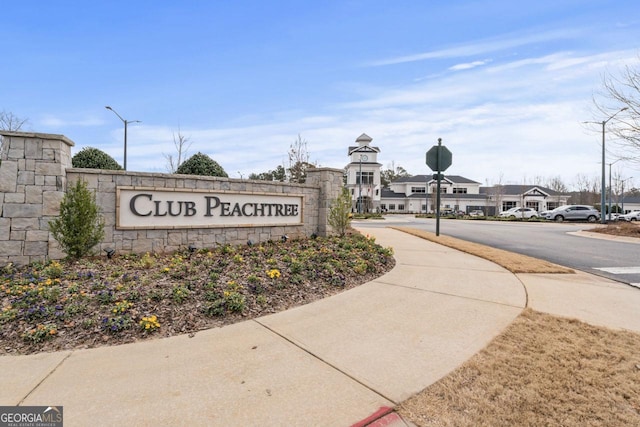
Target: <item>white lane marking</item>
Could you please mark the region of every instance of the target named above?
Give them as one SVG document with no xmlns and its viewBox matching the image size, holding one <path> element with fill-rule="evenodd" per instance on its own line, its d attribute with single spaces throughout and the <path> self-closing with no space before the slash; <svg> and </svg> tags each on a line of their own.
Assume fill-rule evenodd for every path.
<svg viewBox="0 0 640 427">
<path fill-rule="evenodd" d="M 613 274 L 640 274 L 640 266 L 634 266 L 630 267 L 607 267 L 597 268 L 595 267 L 593 268 L 599 270 Z"/>
</svg>

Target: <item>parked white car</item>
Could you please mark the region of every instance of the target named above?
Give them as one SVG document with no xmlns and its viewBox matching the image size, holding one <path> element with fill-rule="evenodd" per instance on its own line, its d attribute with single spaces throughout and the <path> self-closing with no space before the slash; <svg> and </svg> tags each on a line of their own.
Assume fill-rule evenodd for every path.
<svg viewBox="0 0 640 427">
<path fill-rule="evenodd" d="M 618 216 L 618 220 L 632 221 L 640 221 L 640 211 L 635 211 L 628 213 L 619 217 Z"/>
<path fill-rule="evenodd" d="M 515 207 L 508 210 L 500 212 L 498 216 L 505 218 L 524 218 L 526 219 L 538 217 L 538 214 L 536 210 L 532 208 L 527 208 Z"/>
</svg>

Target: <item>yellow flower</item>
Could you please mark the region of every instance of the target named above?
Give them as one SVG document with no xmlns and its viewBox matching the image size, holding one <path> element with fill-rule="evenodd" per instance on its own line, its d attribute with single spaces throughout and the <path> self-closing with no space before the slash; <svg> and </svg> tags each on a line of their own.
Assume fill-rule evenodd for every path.
<svg viewBox="0 0 640 427">
<path fill-rule="evenodd" d="M 268 276 L 272 279 L 276 279 L 280 277 L 281 275 L 280 271 L 276 269 L 272 269 L 267 271 Z"/>
</svg>

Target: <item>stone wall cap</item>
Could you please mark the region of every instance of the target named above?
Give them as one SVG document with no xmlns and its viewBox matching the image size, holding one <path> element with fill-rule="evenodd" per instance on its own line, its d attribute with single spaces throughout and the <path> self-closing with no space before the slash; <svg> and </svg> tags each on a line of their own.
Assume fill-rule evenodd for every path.
<svg viewBox="0 0 640 427">
<path fill-rule="evenodd" d="M 60 134 L 39 133 L 29 132 L 10 131 L 4 130 L 0 130 L 0 136 L 10 136 L 31 138 L 35 138 L 53 140 L 60 140 L 64 142 L 69 146 L 73 146 L 76 144 L 65 136 Z"/>
<path fill-rule="evenodd" d="M 248 183 L 272 186 L 285 186 L 306 188 L 307 187 L 313 186 L 307 183 L 296 183 L 276 181 L 254 180 L 235 178 L 206 176 L 200 175 L 192 175 L 156 172 L 140 172 L 128 170 L 113 170 L 103 169 L 81 168 L 66 168 L 67 173 L 104 175 L 105 174 L 128 176 L 135 176 L 142 177 L 184 180 L 194 179 L 204 181 L 218 181 L 234 183 Z M 341 169 L 321 167 L 323 168 L 316 168 L 308 169 L 307 172 L 319 172 L 328 171 L 342 174 L 345 172 Z"/>
<path fill-rule="evenodd" d="M 331 171 L 335 172 L 344 173 L 344 169 L 335 168 L 325 167 L 316 167 L 314 168 L 310 168 L 306 170 L 307 173 L 315 171 L 318 172 L 327 171 Z"/>
</svg>

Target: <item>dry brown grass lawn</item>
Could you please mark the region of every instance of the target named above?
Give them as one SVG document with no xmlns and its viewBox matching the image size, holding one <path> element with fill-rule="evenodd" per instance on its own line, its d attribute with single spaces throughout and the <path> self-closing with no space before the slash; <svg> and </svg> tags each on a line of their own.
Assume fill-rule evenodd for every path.
<svg viewBox="0 0 640 427">
<path fill-rule="evenodd" d="M 471 242 L 466 241 L 452 237 L 443 235 L 437 236 L 433 233 L 421 230 L 404 227 L 390 227 L 445 246 L 489 260 L 503 267 L 513 273 L 576 273 L 568 268 L 542 260 Z"/>
<path fill-rule="evenodd" d="M 639 426 L 640 420 L 640 334 L 624 331 L 615 331 L 541 313 L 528 309 L 487 347 L 450 375 L 400 405 L 397 409 L 402 416 L 420 426 Z"/>
<path fill-rule="evenodd" d="M 640 426 L 640 334 L 597 327 L 575 320 L 557 317 L 526 309 L 519 318 L 483 350 L 451 374 L 398 406 L 397 410 L 403 417 L 420 426 Z M 393 228 L 492 261 L 514 273 L 573 273 L 570 269 L 537 259 L 446 236 L 436 236 L 432 233 L 403 227 Z"/>
</svg>

